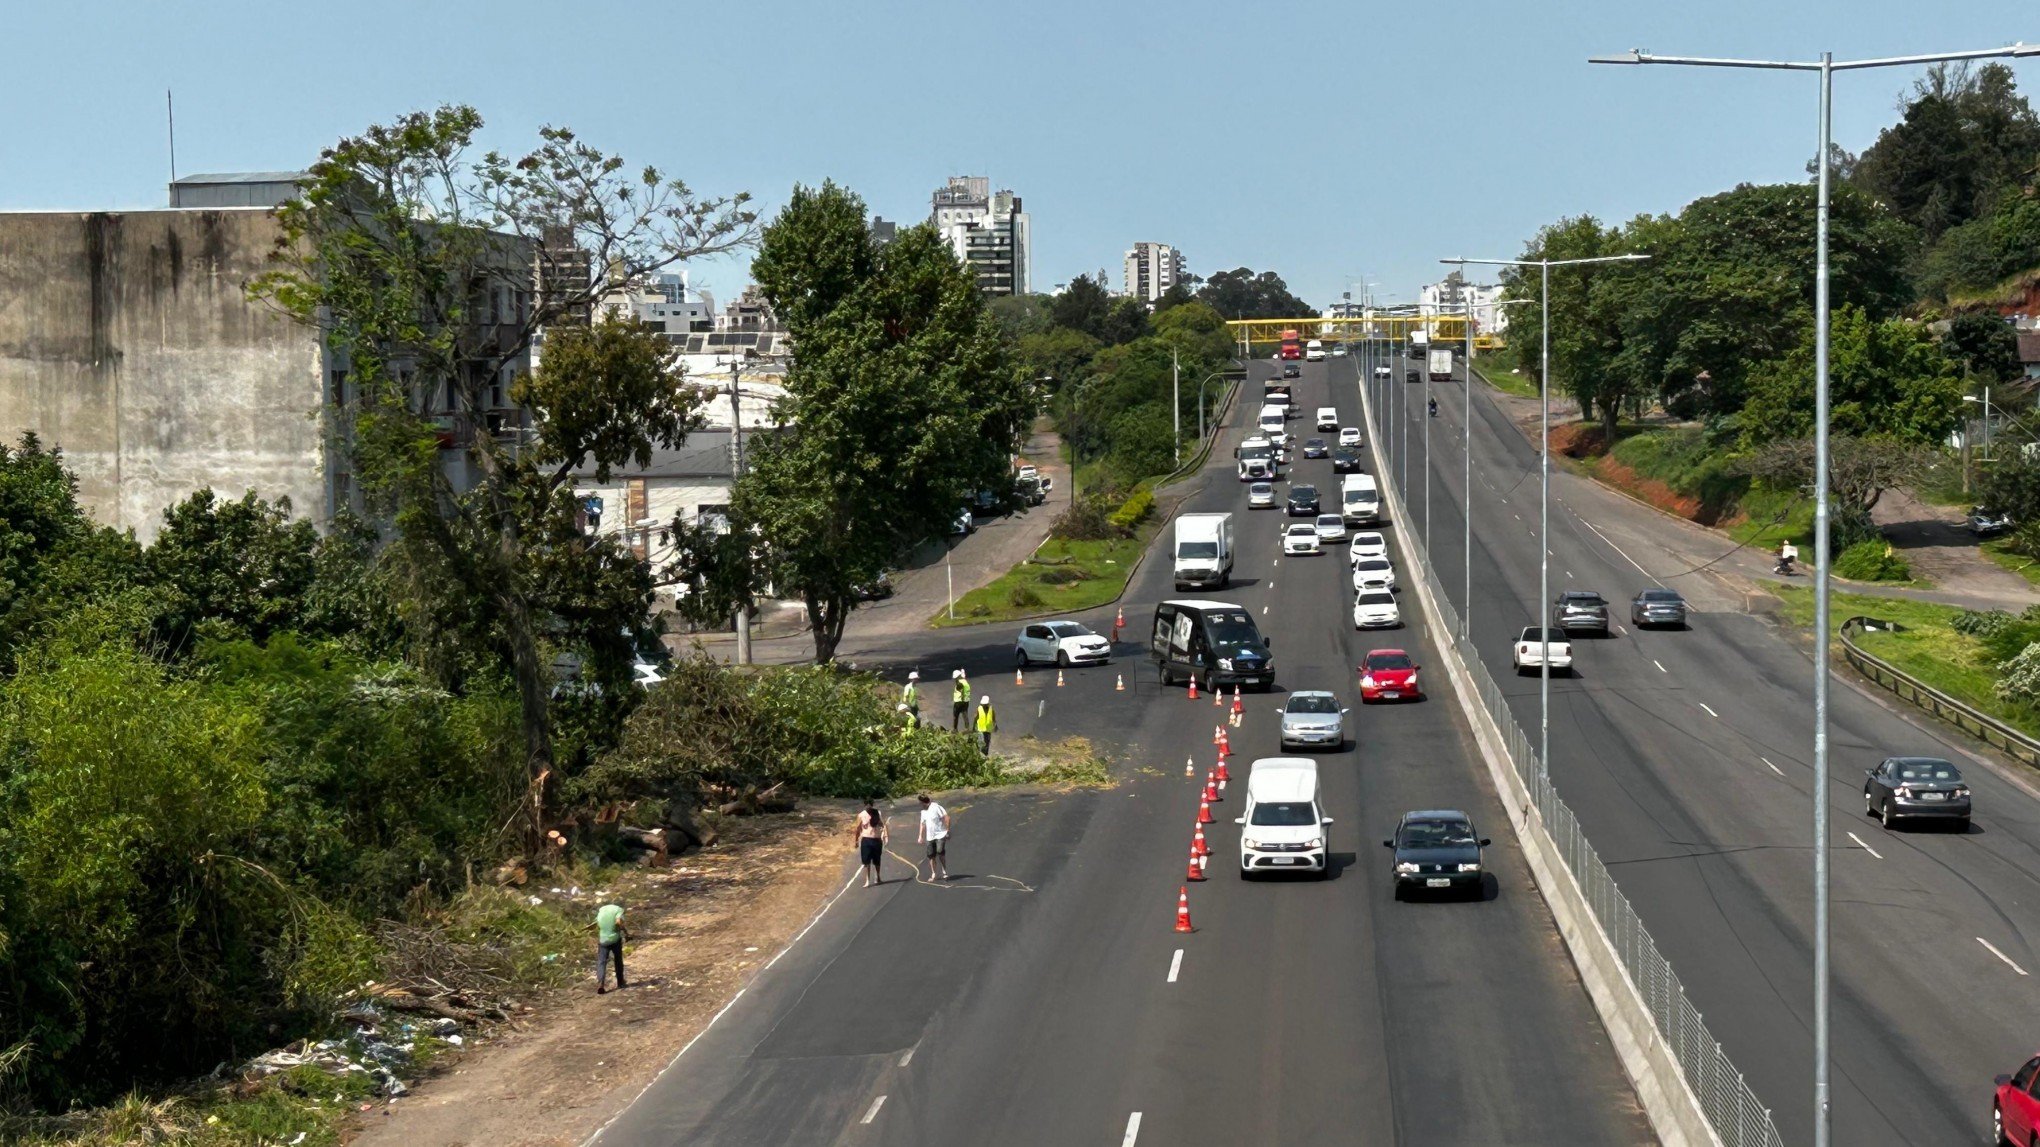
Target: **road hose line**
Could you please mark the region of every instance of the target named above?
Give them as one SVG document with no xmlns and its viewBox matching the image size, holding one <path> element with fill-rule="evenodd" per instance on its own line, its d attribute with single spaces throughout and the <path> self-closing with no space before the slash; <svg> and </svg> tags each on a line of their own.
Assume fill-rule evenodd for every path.
<svg viewBox="0 0 2040 1147">
<path fill-rule="evenodd" d="M 1015 878 L 992 874 L 970 877 L 976 879 L 1002 881 L 1011 886 L 955 884 L 923 878 L 918 863 L 888 847 L 884 852 L 906 866 L 914 873 L 914 883 L 945 890 L 1023 892 L 1031 893 L 1038 890 Z"/>
</svg>

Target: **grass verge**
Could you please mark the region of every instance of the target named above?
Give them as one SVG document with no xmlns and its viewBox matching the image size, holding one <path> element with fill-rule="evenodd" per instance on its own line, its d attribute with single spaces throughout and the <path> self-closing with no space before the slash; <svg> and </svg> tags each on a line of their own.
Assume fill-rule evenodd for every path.
<svg viewBox="0 0 2040 1147">
<path fill-rule="evenodd" d="M 1031 557 L 989 584 L 969 592 L 955 602 L 953 618 L 942 612 L 930 621 L 936 627 L 971 625 L 1081 610 L 1109 603 L 1121 594 L 1137 561 L 1162 524 L 1157 516 L 1137 527 L 1131 537 L 1099 541 L 1067 541 L 1050 537 Z"/>
<path fill-rule="evenodd" d="M 2035 585 L 2040 585 L 2040 562 L 2011 550 L 2007 539 L 2001 538 L 1983 542 L 1980 548 L 1985 557 L 1999 566 L 2024 578 Z"/>
<path fill-rule="evenodd" d="M 1477 355 L 1473 364 L 1474 372 L 1495 389 L 1520 397 L 1535 398 L 1540 393 L 1533 379 L 1521 372 L 1516 349 L 1505 347 L 1495 351 Z"/>
<path fill-rule="evenodd" d="M 1955 606 L 1841 592 L 1832 594 L 1829 638 L 1837 645 L 1841 623 L 1851 616 L 1864 615 L 1898 623 L 1904 631 L 1863 633 L 1855 638 L 1857 646 L 1933 687 L 2032 736 L 2040 736 L 2040 710 L 1999 700 L 1993 690 L 1999 676 L 1993 656 L 1982 640 L 1955 631 L 1952 622 L 1965 610 Z M 1781 586 L 1774 589 L 1784 603 L 1783 616 L 1803 629 L 1812 627 L 1813 593 L 1811 586 Z"/>
</svg>

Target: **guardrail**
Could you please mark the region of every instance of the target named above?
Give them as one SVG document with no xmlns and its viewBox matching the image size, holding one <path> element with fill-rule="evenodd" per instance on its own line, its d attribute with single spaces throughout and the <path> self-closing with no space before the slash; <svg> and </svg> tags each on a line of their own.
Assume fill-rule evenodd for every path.
<svg viewBox="0 0 2040 1147">
<path fill-rule="evenodd" d="M 1880 619 L 1859 615 L 1843 621 L 1839 635 L 1847 664 L 1873 683 L 2027 765 L 2040 767 L 2040 741 L 1917 679 L 1856 645 L 1851 638 L 1851 631 L 1901 630 L 1901 625 Z"/>
<path fill-rule="evenodd" d="M 1412 531 L 1398 530 L 1399 545 L 1417 569 L 1416 588 L 1435 616 L 1432 636 L 1463 682 L 1470 682 L 1487 729 L 1483 742 L 1506 766 L 1504 803 L 1521 802 L 1511 812 L 1536 876 L 1555 859 L 1564 871 L 1539 881 L 1573 955 L 1661 1137 L 1668 1143 L 1712 1140 L 1730 1147 L 1784 1147 L 1774 1119 L 1712 1035 L 1682 985 L 1538 760 L 1535 742 L 1524 733 L 1472 642 L 1462 636 L 1458 615 L 1436 577 L 1421 539 Z M 1393 491 L 1392 521 L 1406 519 L 1399 491 Z M 1582 907 L 1598 937 L 1575 927 Z M 1363 399 L 1374 440 L 1380 437 L 1362 384 Z M 1646 1018 L 1651 1032 L 1639 1031 Z"/>
</svg>

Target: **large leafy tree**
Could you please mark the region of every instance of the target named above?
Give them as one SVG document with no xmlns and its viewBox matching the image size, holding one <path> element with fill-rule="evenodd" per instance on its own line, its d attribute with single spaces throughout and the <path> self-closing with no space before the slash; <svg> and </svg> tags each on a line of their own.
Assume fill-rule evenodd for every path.
<svg viewBox="0 0 2040 1147">
<path fill-rule="evenodd" d="M 1644 376 L 1632 362 L 1622 361 L 1624 318 L 1648 274 L 1634 264 L 1612 263 L 1553 268 L 1550 276 L 1551 356 L 1557 384 L 1575 397 L 1584 416 L 1598 417 L 1611 443 L 1622 403 L 1642 389 Z M 1631 252 L 1635 240 L 1621 229 L 1605 226 L 1592 216 L 1579 216 L 1548 225 L 1526 246 L 1524 260 L 1601 258 Z M 1511 318 L 1511 337 L 1524 347 L 1541 347 L 1543 311 L 1542 305 L 1521 307 Z M 1511 295 L 1541 302 L 1544 277 L 1537 268 L 1522 268 L 1507 279 Z M 1534 375 L 1541 367 L 1541 355 L 1524 355 Z"/>
<path fill-rule="evenodd" d="M 1932 241 L 1965 222 L 1989 216 L 2004 189 L 2026 181 L 2040 155 L 2040 119 L 2017 89 L 2013 70 L 1999 62 L 1976 67 L 1964 62 L 1938 64 L 1919 80 L 1903 106 L 1901 121 L 1885 129 L 1856 165 L 1852 177 Z"/>
<path fill-rule="evenodd" d="M 536 147 L 520 158 L 470 154 L 482 118 L 470 107 L 414 113 L 338 142 L 312 167 L 301 197 L 281 208 L 277 268 L 249 288 L 318 330 L 350 374 L 342 403 L 327 410 L 373 516 L 386 523 L 390 540 L 377 559 L 392 568 L 407 621 L 494 665 L 517 686 L 530 782 L 527 830 L 539 826 L 554 760 L 547 639 L 578 645 L 614 678 L 622 629 L 643 623 L 650 581 L 627 550 L 573 529 L 572 475 L 590 466 L 605 480 L 609 470 L 683 440 L 694 403 L 662 339 L 631 321 L 589 321 L 596 303 L 627 281 L 682 260 L 741 247 L 754 233 L 744 197 L 704 199 L 651 167 L 636 171 L 564 129 L 545 128 Z M 520 434 L 500 395 L 506 390 L 535 416 L 531 430 Z M 543 364 L 534 378 L 517 374 L 539 332 L 545 332 Z M 533 291 L 533 268 L 541 253 L 549 264 L 567 268 Z"/>
<path fill-rule="evenodd" d="M 826 182 L 819 188 L 799 187 L 763 234 L 752 274 L 792 336 L 794 351 L 780 411 L 786 430 L 758 440 L 732 497 L 732 527 L 740 533 L 755 531 L 760 556 L 774 586 L 804 599 L 818 664 L 832 660 L 860 586 L 873 580 L 904 547 L 944 532 L 971 490 L 1001 487 L 1032 413 L 1027 387 L 1006 357 L 1005 340 L 971 277 L 930 227 L 909 228 L 881 249 L 869 243 L 862 200 L 847 190 Z"/>
<path fill-rule="evenodd" d="M 1885 439 L 1929 448 L 1943 441 L 1960 418 L 1961 389 L 1955 368 L 1932 333 L 1913 323 L 1897 319 L 1873 320 L 1859 307 L 1844 307 L 1832 316 L 1830 343 L 1830 427 L 1834 434 L 1870 439 Z M 1752 374 L 1749 398 L 1742 420 L 1743 442 L 1750 447 L 1774 440 L 1806 438 L 1813 433 L 1814 344 L 1810 336 L 1779 360 L 1762 365 Z"/>
<path fill-rule="evenodd" d="M 1219 271 L 1210 276 L 1196 292 L 1196 297 L 1228 319 L 1264 319 L 1309 318 L 1317 315 L 1317 310 L 1291 293 L 1280 275 L 1272 271 L 1256 273 L 1244 266 L 1228 271 Z"/>
<path fill-rule="evenodd" d="M 303 628 L 302 610 L 315 576 L 318 535 L 309 520 L 292 520 L 289 500 L 265 501 L 251 491 L 237 501 L 222 501 L 207 487 L 164 511 L 164 527 L 143 558 L 148 578 L 159 590 L 155 635 L 172 654 L 190 652 L 201 639 L 246 638 L 261 642 L 280 630 Z"/>
<path fill-rule="evenodd" d="M 131 535 L 96 525 L 77 502 L 75 477 L 63 464 L 61 452 L 45 446 L 30 432 L 11 447 L 0 442 L 0 669 L 11 664 L 17 650 L 35 631 L 80 601 L 125 587 L 138 578 L 141 552 Z"/>
<path fill-rule="evenodd" d="M 2018 354 L 2017 334 L 2011 325 L 1995 315 L 1971 313 L 1957 316 L 1951 320 L 1948 331 L 1943 337 L 1943 348 L 1961 369 L 1982 383 L 1997 384 L 2019 376 L 2022 370 Z"/>
</svg>

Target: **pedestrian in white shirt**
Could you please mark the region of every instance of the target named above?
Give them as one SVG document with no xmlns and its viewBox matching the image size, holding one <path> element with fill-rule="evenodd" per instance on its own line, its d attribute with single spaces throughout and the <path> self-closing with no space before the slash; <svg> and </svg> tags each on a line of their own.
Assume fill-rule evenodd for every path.
<svg viewBox="0 0 2040 1147">
<path fill-rule="evenodd" d="M 917 840 L 925 844 L 930 867 L 930 879 L 948 880 L 946 868 L 946 840 L 950 830 L 949 815 L 943 806 L 933 801 L 927 793 L 918 796 L 921 807 Z"/>
</svg>

